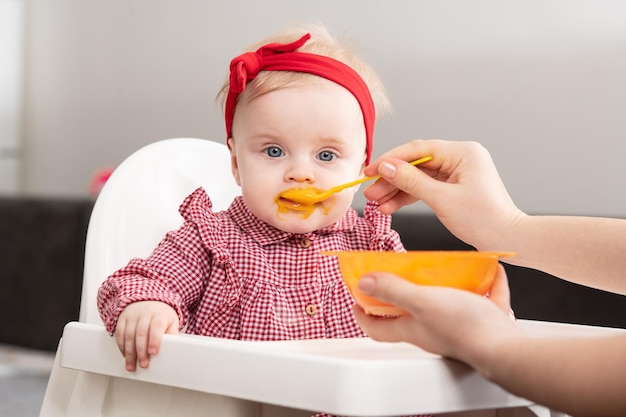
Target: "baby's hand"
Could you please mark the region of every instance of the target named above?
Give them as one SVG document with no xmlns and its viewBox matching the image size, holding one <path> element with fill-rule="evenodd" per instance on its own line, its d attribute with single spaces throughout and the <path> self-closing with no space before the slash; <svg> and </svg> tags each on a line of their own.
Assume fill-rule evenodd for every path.
<svg viewBox="0 0 626 417">
<path fill-rule="evenodd" d="M 151 356 L 157 354 L 159 350 L 163 334 L 178 334 L 179 324 L 178 315 L 170 305 L 157 301 L 142 301 L 129 304 L 122 312 L 119 317 L 115 332 L 116 341 L 120 350 L 126 361 L 126 370 L 135 372 L 137 364 L 142 368 L 148 368 Z"/>
</svg>

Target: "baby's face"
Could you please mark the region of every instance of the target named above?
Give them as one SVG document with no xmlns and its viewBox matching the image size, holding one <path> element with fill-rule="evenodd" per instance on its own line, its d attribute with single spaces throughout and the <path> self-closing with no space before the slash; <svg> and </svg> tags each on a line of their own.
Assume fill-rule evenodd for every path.
<svg viewBox="0 0 626 417">
<path fill-rule="evenodd" d="M 360 107 L 353 95 L 343 87 L 329 81 L 316 85 L 280 89 L 258 97 L 247 104 L 237 106 L 233 128 L 234 139 L 229 139 L 234 177 L 242 189 L 242 195 L 249 208 L 257 217 L 279 229 L 294 233 L 307 233 L 327 226 L 340 219 L 351 204 L 358 187 L 353 187 L 336 194 L 309 213 L 278 205 L 276 199 L 281 192 L 291 188 L 313 187 L 324 190 L 362 176 L 366 154 L 365 128 Z"/>
</svg>

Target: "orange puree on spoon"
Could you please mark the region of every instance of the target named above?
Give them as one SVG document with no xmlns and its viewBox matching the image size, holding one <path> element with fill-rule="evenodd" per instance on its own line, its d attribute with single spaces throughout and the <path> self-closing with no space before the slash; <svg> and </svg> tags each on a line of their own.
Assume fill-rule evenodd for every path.
<svg viewBox="0 0 626 417">
<path fill-rule="evenodd" d="M 336 186 L 324 191 L 313 187 L 297 188 L 288 189 L 279 194 L 276 199 L 277 202 L 287 200 L 289 203 L 289 209 L 297 211 L 309 212 L 315 209 L 318 204 L 327 199 L 333 194 L 348 188 L 370 180 L 379 178 L 381 176 L 374 176 L 370 177 L 365 177 L 343 184 Z M 413 165 L 417 165 L 432 160 L 432 156 L 427 156 L 409 163 Z"/>
<path fill-rule="evenodd" d="M 313 187 L 308 187 L 304 188 L 291 188 L 279 194 L 275 199 L 279 212 L 282 213 L 296 212 L 300 213 L 300 217 L 304 219 L 308 218 L 316 208 L 323 208 L 327 215 L 331 207 L 327 205 L 322 206 L 321 201 L 307 204 L 302 202 L 302 198 L 298 196 L 307 196 L 311 199 L 323 192 L 321 190 Z M 295 196 L 294 199 L 289 198 Z"/>
</svg>

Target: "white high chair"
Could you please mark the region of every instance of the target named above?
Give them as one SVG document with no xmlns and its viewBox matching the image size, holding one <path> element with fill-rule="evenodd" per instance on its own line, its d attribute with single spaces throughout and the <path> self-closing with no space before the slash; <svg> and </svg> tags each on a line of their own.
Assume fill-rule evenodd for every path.
<svg viewBox="0 0 626 417">
<path fill-rule="evenodd" d="M 240 191 L 231 174 L 229 153 L 225 145 L 203 139 L 181 138 L 160 141 L 146 146 L 127 158 L 113 173 L 100 193 L 92 211 L 87 238 L 80 315 L 80 322 L 102 326 L 95 302 L 98 288 L 105 277 L 126 264 L 131 256 L 147 256 L 168 230 L 176 229 L 183 221 L 177 209 L 184 198 L 201 185 L 210 193 L 215 210 L 225 209 Z M 179 410 L 186 415 L 197 415 L 184 412 L 189 406 L 177 405 L 176 412 L 171 413 L 156 400 L 160 397 L 170 396 L 175 389 L 151 384 L 139 384 L 59 367 L 62 343 L 61 341 L 40 414 L 40 416 L 125 415 L 138 412 L 153 416 L 178 414 Z M 143 411 L 135 405 L 130 406 L 126 401 L 135 401 L 134 397 L 150 399 L 139 403 L 144 404 Z M 79 355 L 94 355 L 93 360 L 108 360 L 97 352 L 80 352 Z M 109 390 L 108 396 L 115 401 L 106 406 L 102 395 Z M 229 398 L 213 397 L 207 399 L 226 404 Z M 147 401 L 153 404 L 146 408 Z M 156 404 L 160 411 L 155 413 Z"/>
<path fill-rule="evenodd" d="M 183 222 L 176 209 L 185 197 L 201 185 L 206 189 L 216 209 L 224 209 L 240 191 L 231 176 L 229 154 L 225 145 L 206 140 L 181 138 L 159 141 L 138 150 L 117 168 L 100 193 L 93 210 L 86 243 L 85 269 L 79 322 L 69 323 L 64 330 L 39 417 L 140 416 L 216 416 L 233 417 L 309 415 L 311 410 L 351 416 L 386 416 L 410 414 L 456 412 L 450 415 L 483 416 L 562 416 L 517 397 L 490 383 L 465 365 L 429 354 L 411 345 L 378 343 L 366 338 L 260 342 L 237 341 L 190 335 L 165 335 L 159 354 L 152 358 L 150 368 L 128 373 L 113 338 L 105 332 L 96 308 L 96 294 L 101 281 L 115 270 L 125 265 L 132 256 L 147 256 L 167 231 L 178 227 Z M 560 329 L 546 323 L 526 323 L 532 329 L 550 333 Z M 457 410 L 490 410 L 456 414 Z M 572 328 L 586 334 L 587 329 Z"/>
<path fill-rule="evenodd" d="M 80 322 L 102 324 L 95 302 L 98 288 L 106 276 L 123 266 L 134 256 L 141 257 L 149 255 L 166 233 L 179 227 L 183 221 L 177 209 L 186 196 L 201 186 L 207 191 L 216 211 L 226 209 L 240 190 L 232 177 L 229 152 L 225 145 L 208 140 L 188 138 L 178 138 L 163 140 L 147 145 L 130 156 L 114 171 L 99 195 L 92 212 L 87 236 L 80 316 Z"/>
</svg>

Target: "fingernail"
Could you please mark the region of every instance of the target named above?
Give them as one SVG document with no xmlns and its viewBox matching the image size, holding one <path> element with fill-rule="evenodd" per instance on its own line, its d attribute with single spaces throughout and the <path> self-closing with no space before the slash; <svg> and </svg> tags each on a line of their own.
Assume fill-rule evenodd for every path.
<svg viewBox="0 0 626 417">
<path fill-rule="evenodd" d="M 397 171 L 397 170 L 396 166 L 388 162 L 383 162 L 379 167 L 379 172 L 383 178 L 385 178 L 392 179 L 395 175 Z"/>
<path fill-rule="evenodd" d="M 373 294 L 375 287 L 375 282 L 374 278 L 366 276 L 364 276 L 359 280 L 358 284 L 358 288 L 364 293 L 369 295 Z"/>
</svg>

